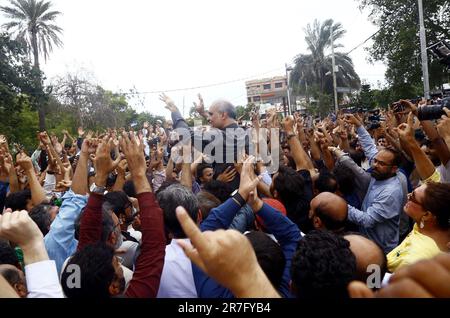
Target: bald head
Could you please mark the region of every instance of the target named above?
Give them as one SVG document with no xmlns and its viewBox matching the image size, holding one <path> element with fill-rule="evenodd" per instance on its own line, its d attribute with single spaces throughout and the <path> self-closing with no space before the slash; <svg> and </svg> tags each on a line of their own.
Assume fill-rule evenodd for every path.
<svg viewBox="0 0 450 318">
<path fill-rule="evenodd" d="M 28 292 L 27 291 L 24 273 L 16 267 L 12 265 L 8 264 L 1 264 L 0 267 L 0 275 L 4 277 L 6 281 L 10 284 L 20 297 L 25 298 L 26 298 Z"/>
<path fill-rule="evenodd" d="M 344 199 L 333 193 L 327 192 L 322 192 L 313 199 L 310 204 L 310 218 L 313 224 L 316 229 L 324 229 L 329 230 L 335 232 L 342 232 L 345 228 L 345 224 L 347 219 L 348 211 L 347 203 Z"/>
<path fill-rule="evenodd" d="M 378 266 L 381 270 L 381 278 L 383 277 L 386 271 L 387 261 L 382 249 L 374 242 L 361 235 L 357 234 L 344 235 L 344 238 L 350 242 L 350 248 L 356 258 L 357 268 L 357 279 L 361 281 L 366 282 L 369 275 L 373 273 L 372 271 L 367 272 L 368 266 L 374 264 Z"/>
</svg>

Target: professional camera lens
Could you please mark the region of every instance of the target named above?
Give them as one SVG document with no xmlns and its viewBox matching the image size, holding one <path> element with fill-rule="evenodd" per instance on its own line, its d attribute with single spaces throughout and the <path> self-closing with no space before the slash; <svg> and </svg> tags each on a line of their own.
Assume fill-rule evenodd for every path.
<svg viewBox="0 0 450 318">
<path fill-rule="evenodd" d="M 446 107 L 450 109 L 450 98 L 446 98 L 439 101 L 435 104 L 434 105 L 422 106 L 418 108 L 418 118 L 420 121 L 429 120 L 433 120 L 441 118 L 442 115 L 445 115 L 443 108 Z"/>
</svg>

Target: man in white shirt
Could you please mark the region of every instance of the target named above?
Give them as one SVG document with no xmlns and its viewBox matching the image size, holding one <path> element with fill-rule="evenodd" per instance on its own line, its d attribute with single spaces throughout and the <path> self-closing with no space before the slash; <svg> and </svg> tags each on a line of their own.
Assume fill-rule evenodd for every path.
<svg viewBox="0 0 450 318">
<path fill-rule="evenodd" d="M 2 216 L 0 214 L 0 237 L 14 243 L 20 247 L 23 252 L 25 266 L 24 270 L 28 292 L 27 298 L 63 298 L 63 294 L 61 286 L 59 282 L 55 261 L 49 259 L 45 246 L 42 234 L 38 227 L 29 216 L 26 210 L 12 212 L 12 209 L 6 209 Z"/>
<path fill-rule="evenodd" d="M 196 298 L 198 297 L 193 276 L 191 262 L 177 242 L 179 238 L 189 242 L 177 219 L 175 210 L 179 205 L 186 209 L 193 220 L 199 220 L 199 209 L 197 197 L 190 190 L 179 184 L 174 184 L 158 193 L 157 197 L 159 204 L 163 211 L 164 215 L 164 224 L 169 233 L 169 237 L 172 241 L 166 247 L 164 265 L 157 298 Z"/>
</svg>

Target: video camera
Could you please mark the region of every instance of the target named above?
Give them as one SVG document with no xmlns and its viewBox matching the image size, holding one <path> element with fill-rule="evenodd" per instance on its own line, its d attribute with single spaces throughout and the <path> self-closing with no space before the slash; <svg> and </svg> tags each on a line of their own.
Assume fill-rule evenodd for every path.
<svg viewBox="0 0 450 318">
<path fill-rule="evenodd" d="M 450 109 L 450 97 L 448 97 L 443 99 L 435 101 L 434 100 L 434 104 L 425 106 L 418 107 L 418 118 L 420 121 L 429 120 L 433 120 L 441 118 L 442 115 L 445 115 L 445 110 L 444 112 L 443 108 L 446 107 Z"/>
</svg>

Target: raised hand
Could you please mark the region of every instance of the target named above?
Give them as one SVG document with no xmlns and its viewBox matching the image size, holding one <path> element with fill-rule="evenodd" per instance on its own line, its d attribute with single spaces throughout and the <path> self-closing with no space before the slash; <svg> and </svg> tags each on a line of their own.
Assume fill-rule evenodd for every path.
<svg viewBox="0 0 450 318">
<path fill-rule="evenodd" d="M 17 163 L 25 172 L 30 171 L 34 171 L 34 170 L 31 158 L 26 155 L 27 154 L 21 153 L 17 155 Z"/>
<path fill-rule="evenodd" d="M 84 129 L 82 127 L 78 127 L 78 130 L 77 130 L 79 137 L 83 137 L 85 133 Z"/>
<path fill-rule="evenodd" d="M 193 103 L 196 111 L 197 112 L 202 116 L 206 115 L 205 114 L 205 108 L 203 99 L 201 95 L 202 94 L 198 94 L 199 103 L 198 104 L 195 102 Z"/>
<path fill-rule="evenodd" d="M 410 143 L 415 142 L 413 124 L 414 126 L 413 120 L 414 116 L 412 112 L 411 111 L 408 115 L 407 122 L 400 125 L 396 130 L 399 136 L 399 138 L 405 142 Z"/>
<path fill-rule="evenodd" d="M 283 124 L 284 130 L 288 133 L 293 132 L 294 122 L 294 120 L 292 116 L 288 116 L 284 119 Z"/>
<path fill-rule="evenodd" d="M 124 160 L 121 160 L 117 167 L 117 171 L 119 175 L 120 174 L 124 176 L 125 176 L 127 167 L 127 160 L 123 159 Z"/>
<path fill-rule="evenodd" d="M 254 191 L 254 190 L 261 179 L 261 177 L 256 177 L 254 170 L 254 165 L 253 165 L 256 161 L 254 156 L 249 156 L 243 163 L 243 165 L 240 177 L 240 183 L 238 191 L 242 198 L 247 201 L 248 197 L 249 199 L 250 192 Z"/>
<path fill-rule="evenodd" d="M 83 154 L 90 155 L 95 154 L 96 151 L 99 143 L 100 141 L 97 139 L 84 139 L 81 147 L 81 151 Z"/>
<path fill-rule="evenodd" d="M 349 124 L 351 124 L 357 127 L 361 126 L 362 124 L 359 118 L 352 114 L 346 114 L 344 120 Z"/>
<path fill-rule="evenodd" d="M 40 132 L 38 136 L 39 136 L 40 141 L 46 146 L 47 146 L 51 144 L 51 141 L 47 133 L 47 132 L 43 131 L 45 132 Z"/>
<path fill-rule="evenodd" d="M 120 145 L 122 150 L 125 155 L 127 161 L 128 167 L 133 177 L 137 176 L 141 177 L 146 175 L 146 165 L 144 153 L 144 147 L 143 143 L 140 143 L 134 132 L 130 132 L 129 135 L 123 131 L 120 141 Z"/>
<path fill-rule="evenodd" d="M 31 219 L 28 212 L 24 210 L 14 212 L 10 209 L 6 209 L 2 216 L 0 214 L 0 237 L 1 237 L 9 241 L 13 242 L 22 248 L 27 247 L 32 247 L 36 244 L 43 243 L 43 237 L 42 233 L 39 229 L 35 222 Z"/>
<path fill-rule="evenodd" d="M 111 172 L 116 168 L 120 161 L 120 157 L 113 161 L 111 157 L 111 146 L 109 137 L 104 137 L 98 146 L 95 155 L 95 157 L 91 155 L 91 159 L 93 160 L 95 168 L 96 174 L 96 184 L 97 182 L 97 178 L 101 181 L 106 181 L 107 176 Z"/>
<path fill-rule="evenodd" d="M 448 108 L 444 107 L 444 110 L 446 114 L 446 116 L 443 115 L 436 128 L 437 128 L 438 131 L 440 136 L 445 139 L 449 139 L 450 135 L 450 111 Z"/>
<path fill-rule="evenodd" d="M 171 98 L 164 93 L 161 93 L 159 97 L 161 101 L 162 101 L 166 104 L 165 108 L 172 112 L 177 112 L 178 110 L 178 109 Z"/>
<path fill-rule="evenodd" d="M 226 183 L 230 182 L 235 179 L 236 173 L 237 171 L 231 166 L 230 166 L 226 168 L 225 171 L 220 174 L 217 178 L 218 181 L 221 181 Z"/>
</svg>

